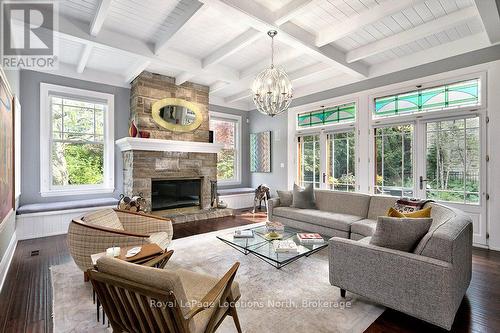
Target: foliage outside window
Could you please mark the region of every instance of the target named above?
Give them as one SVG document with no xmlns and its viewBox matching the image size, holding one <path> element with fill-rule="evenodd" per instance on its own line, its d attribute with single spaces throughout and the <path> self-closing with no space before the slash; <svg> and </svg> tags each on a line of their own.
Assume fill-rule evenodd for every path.
<svg viewBox="0 0 500 333">
<path fill-rule="evenodd" d="M 465 81 L 431 88 L 417 90 L 401 94 L 375 98 L 375 104 L 374 117 L 381 117 L 425 111 L 437 110 L 476 105 L 480 103 L 479 94 L 479 79 Z"/>
<path fill-rule="evenodd" d="M 105 104 L 53 95 L 49 97 L 52 129 L 51 133 L 51 186 L 56 187 L 61 187 L 85 185 L 101 185 L 104 181 L 104 115 L 107 108 Z"/>
<path fill-rule="evenodd" d="M 217 175 L 218 181 L 237 181 L 238 176 L 237 173 L 238 154 L 236 144 L 238 135 L 237 130 L 238 121 L 231 119 L 225 119 L 217 117 L 212 117 L 210 121 L 210 128 L 214 133 L 214 142 L 224 145 L 223 149 L 218 153 L 217 160 Z"/>
<path fill-rule="evenodd" d="M 329 189 L 344 191 L 355 191 L 355 185 L 356 181 L 355 174 L 355 134 L 353 130 L 348 132 L 328 134 L 327 139 L 327 183 Z"/>
<path fill-rule="evenodd" d="M 356 103 L 350 103 L 319 110 L 301 113 L 297 115 L 297 124 L 299 128 L 304 128 L 321 125 L 325 125 L 337 123 L 342 123 L 355 121 L 356 113 Z"/>
<path fill-rule="evenodd" d="M 312 183 L 315 188 L 320 188 L 320 146 L 319 135 L 310 135 L 308 136 L 303 136 L 298 138 L 298 184 L 303 187 Z"/>
<path fill-rule="evenodd" d="M 426 190 L 427 198 L 436 200 L 463 203 L 479 203 L 480 194 L 480 138 L 479 117 L 472 118 L 440 121 L 427 123 L 427 170 L 426 175 L 427 179 Z"/>
<path fill-rule="evenodd" d="M 414 182 L 413 171 L 413 125 L 408 124 L 398 126 L 379 128 L 375 128 L 375 153 L 376 161 L 375 168 L 376 174 L 375 185 L 375 193 L 397 196 L 404 196 L 413 197 L 413 186 Z"/>
</svg>

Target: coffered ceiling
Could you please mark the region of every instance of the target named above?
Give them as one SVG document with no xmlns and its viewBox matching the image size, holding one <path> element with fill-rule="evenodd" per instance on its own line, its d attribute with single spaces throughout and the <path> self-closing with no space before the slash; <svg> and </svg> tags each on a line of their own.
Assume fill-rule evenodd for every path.
<svg viewBox="0 0 500 333">
<path fill-rule="evenodd" d="M 189 81 L 211 86 L 211 103 L 246 109 L 253 109 L 249 87 L 256 74 L 270 64 L 270 40 L 266 33 L 269 29 L 277 29 L 275 62 L 284 67 L 293 82 L 295 98 L 301 96 L 479 49 L 500 42 L 500 21 L 495 0 L 241 0 L 60 0 L 59 9 L 60 15 L 58 33 L 61 66 L 58 74 L 126 85 L 143 69 L 175 77 L 177 85 Z"/>
</svg>

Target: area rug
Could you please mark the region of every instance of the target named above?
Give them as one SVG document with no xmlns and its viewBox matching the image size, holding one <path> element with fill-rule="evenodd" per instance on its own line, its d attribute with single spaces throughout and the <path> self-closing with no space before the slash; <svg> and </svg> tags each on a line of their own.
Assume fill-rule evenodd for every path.
<svg viewBox="0 0 500 333">
<path fill-rule="evenodd" d="M 308 257 L 301 258 L 279 270 L 252 255 L 245 255 L 230 247 L 216 238 L 217 234 L 232 232 L 233 228 L 174 240 L 170 249 L 176 250 L 165 269 L 184 268 L 199 272 L 221 276 L 238 260 L 241 264 L 236 277 L 242 294 L 238 310 L 240 321 L 244 332 L 346 332 L 355 333 L 362 332 L 383 312 L 384 308 L 349 292 L 346 299 L 341 298 L 338 288 L 330 285 L 328 279 L 328 249 L 324 249 Z M 53 291 L 54 332 L 107 332 L 109 328 L 96 321 L 96 310 L 92 300 L 91 284 L 83 282 L 83 275 L 73 262 L 51 267 Z M 227 318 L 217 332 L 236 332 L 232 318 Z"/>
</svg>

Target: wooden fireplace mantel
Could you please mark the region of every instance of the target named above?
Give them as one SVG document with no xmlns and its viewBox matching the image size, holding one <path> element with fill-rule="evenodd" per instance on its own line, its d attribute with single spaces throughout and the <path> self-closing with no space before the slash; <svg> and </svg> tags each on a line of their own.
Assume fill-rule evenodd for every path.
<svg viewBox="0 0 500 333">
<path fill-rule="evenodd" d="M 126 138 L 119 139 L 115 142 L 121 151 L 139 150 L 146 151 L 166 151 L 183 152 L 206 153 L 218 153 L 223 148 L 222 144 L 198 142 L 186 141 L 169 140 L 145 138 L 125 137 Z"/>
</svg>

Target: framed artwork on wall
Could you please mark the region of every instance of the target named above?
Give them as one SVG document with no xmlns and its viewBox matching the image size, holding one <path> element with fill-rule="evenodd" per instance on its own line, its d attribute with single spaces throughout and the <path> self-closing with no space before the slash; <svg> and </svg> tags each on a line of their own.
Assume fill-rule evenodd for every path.
<svg viewBox="0 0 500 333">
<path fill-rule="evenodd" d="M 266 132 L 254 133 L 250 133 L 250 171 L 257 173 L 270 173 L 272 161 L 271 160 L 271 131 L 264 131 Z"/>
<path fill-rule="evenodd" d="M 10 91 L 4 72 L 0 70 L 0 223 L 3 223 L 5 219 L 13 209 L 14 205 L 14 145 L 13 130 L 14 120 L 12 103 L 13 97 Z"/>
</svg>

